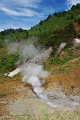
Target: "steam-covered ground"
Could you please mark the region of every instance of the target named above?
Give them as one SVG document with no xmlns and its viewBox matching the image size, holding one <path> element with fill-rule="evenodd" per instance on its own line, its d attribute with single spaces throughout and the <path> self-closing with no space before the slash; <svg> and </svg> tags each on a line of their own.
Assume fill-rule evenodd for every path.
<svg viewBox="0 0 80 120">
<path fill-rule="evenodd" d="M 7 77 L 0 79 L 0 93 L 4 93 L 2 94 L 6 95 L 1 98 L 0 99 L 0 115 L 2 120 L 6 120 L 3 118 L 7 118 L 11 120 L 11 112 L 14 113 L 18 114 L 19 112 L 20 114 L 22 113 L 26 110 L 27 111 L 25 106 L 27 106 L 32 110 L 34 111 L 34 107 L 36 111 L 40 111 L 40 105 L 42 110 L 43 105 L 44 106 L 48 106 L 49 112 L 50 114 L 55 108 L 57 104 L 58 107 L 56 108 L 60 108 L 57 110 L 65 110 L 66 112 L 67 108 L 75 109 L 73 108 L 79 109 L 80 100 L 78 96 L 80 96 L 80 72 L 79 74 L 80 68 L 80 59 L 74 59 L 74 60 L 69 62 L 68 65 L 70 64 L 70 66 L 73 62 L 77 61 L 77 65 L 73 66 L 70 70 L 69 72 L 59 73 L 55 73 L 55 70 L 57 70 L 57 67 L 52 67 L 52 74 L 51 74 L 45 79 L 45 84 L 43 85 L 45 92 L 53 103 L 53 108 L 48 105 L 37 97 L 37 95 L 33 92 L 33 88 L 28 83 L 24 83 L 21 81 L 22 77 L 18 76 L 11 78 Z"/>
</svg>

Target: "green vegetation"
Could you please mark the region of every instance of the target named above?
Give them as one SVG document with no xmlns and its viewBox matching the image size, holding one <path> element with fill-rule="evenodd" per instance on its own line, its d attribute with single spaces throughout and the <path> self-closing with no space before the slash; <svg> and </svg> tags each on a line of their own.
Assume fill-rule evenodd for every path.
<svg viewBox="0 0 80 120">
<path fill-rule="evenodd" d="M 74 67 L 76 65 L 80 65 L 80 62 L 75 60 L 74 62 L 70 63 L 68 62 L 71 60 L 80 57 L 80 45 L 76 47 L 72 48 L 72 42 L 75 37 L 80 38 L 80 33 L 77 32 L 74 27 L 74 23 L 77 22 L 80 26 L 80 4 L 78 4 L 72 6 L 71 10 L 60 12 L 56 12 L 52 15 L 49 15 L 45 20 L 41 20 L 38 24 L 30 28 L 32 29 L 28 30 L 24 30 L 20 28 L 18 29 L 11 29 L 11 28 L 0 32 L 0 78 L 4 76 L 2 75 L 7 72 L 9 72 L 15 69 L 16 67 L 15 63 L 18 61 L 19 56 L 17 53 L 13 54 L 8 54 L 5 42 L 6 39 L 10 41 L 8 42 L 15 42 L 26 41 L 28 45 L 29 44 L 34 44 L 35 46 L 39 46 L 42 48 L 46 47 L 47 48 L 51 46 L 52 48 L 53 46 L 53 52 L 51 56 L 44 64 L 44 69 L 46 69 L 50 71 L 52 73 L 61 73 L 68 72 L 70 68 Z M 59 111 L 54 111 L 50 114 L 47 113 L 49 112 L 45 109 L 44 109 L 41 111 L 42 115 L 38 115 L 36 119 L 30 109 L 28 109 L 30 113 L 29 116 L 26 112 L 24 115 L 14 115 L 16 120 L 51 120 L 49 119 L 56 120 L 78 120 L 80 119 L 79 116 L 80 112 L 78 111 L 68 112 L 64 111 L 57 112 Z M 64 49 L 64 53 L 61 57 L 60 55 L 62 54 L 57 54 L 59 55 L 54 57 L 56 51 L 61 43 L 62 42 L 66 42 L 67 44 L 67 45 Z M 0 98 L 4 97 L 5 95 L 4 93 L 0 93 Z M 52 65 L 57 67 L 55 68 L 53 70 L 51 69 Z M 2 80 L 1 79 L 0 84 L 4 84 L 4 81 Z M 16 77 L 20 76 L 20 74 L 17 74 Z M 65 62 L 65 66 L 64 64 Z"/>
<path fill-rule="evenodd" d="M 80 55 L 80 45 L 79 45 L 74 48 L 68 48 L 65 50 L 64 51 L 64 56 L 63 54 L 60 58 L 60 55 L 53 57 L 52 55 L 44 64 L 44 69 L 46 69 L 50 71 L 51 69 L 51 65 L 54 64 L 56 66 L 60 66 L 58 71 L 63 72 L 63 71 L 67 71 L 73 66 L 77 64 L 76 61 L 70 65 L 64 66 L 62 67 L 63 64 L 71 60 L 79 57 Z M 56 71 L 56 70 L 55 69 L 55 71 Z"/>
<path fill-rule="evenodd" d="M 52 46 L 53 48 L 55 52 L 57 48 L 57 46 L 58 48 L 61 43 L 62 42 L 66 42 L 67 43 L 67 47 L 70 47 L 72 44 L 73 39 L 77 36 L 77 34 L 74 28 L 74 25 L 72 24 L 67 25 L 69 26 L 64 27 L 64 29 L 59 29 L 55 31 L 52 32 L 54 33 L 50 33 L 47 35 L 48 34 L 44 34 L 39 38 L 39 42 L 43 45 L 47 47 L 50 46 Z"/>
<path fill-rule="evenodd" d="M 16 54 L 12 55 L 2 56 L 0 58 L 0 73 L 3 73 L 8 72 L 15 69 L 16 67 L 15 63 L 16 63 L 18 59 L 18 55 Z"/>
<path fill-rule="evenodd" d="M 51 73 L 58 74 L 56 73 L 60 74 L 58 73 L 64 73 L 69 72 L 70 69 L 76 66 L 79 66 L 80 64 L 79 60 L 77 61 L 72 62 L 74 63 L 69 63 L 64 65 L 60 65 L 56 68 L 53 70 L 51 70 Z"/>
<path fill-rule="evenodd" d="M 39 39 L 37 44 L 40 44 L 44 46 L 53 46 L 55 43 L 58 44 L 62 41 L 66 41 L 70 43 L 73 38 L 77 36 L 77 34 L 75 30 L 74 29 L 74 25 L 73 27 L 74 22 L 76 22 L 80 23 L 80 4 L 76 4 L 78 5 L 73 5 L 71 9 L 71 10 L 59 12 L 55 12 L 53 15 L 49 15 L 45 20 L 41 20 L 38 24 L 30 28 L 32 29 L 28 30 L 24 30 L 20 28 L 18 29 L 11 29 L 11 28 L 0 32 L 0 48 L 4 47 L 4 41 L 5 39 L 9 39 L 11 41 L 18 41 L 18 42 L 23 40 L 23 39 L 27 40 L 28 38 L 29 37 L 34 36 L 36 37 L 37 35 L 38 39 Z M 61 38 L 62 36 L 62 40 Z M 56 43 L 57 42 L 59 43 Z"/>
<path fill-rule="evenodd" d="M 35 116 L 30 109 L 29 113 L 30 112 L 29 114 L 25 113 L 24 115 L 17 115 L 19 114 L 16 115 L 12 113 L 13 116 L 16 116 L 14 118 L 17 120 L 79 120 L 79 118 L 80 112 L 78 111 L 59 111 L 53 110 L 52 113 L 49 114 L 47 110 L 48 109 L 43 109 L 41 112 L 41 114 L 38 114 L 38 112 L 36 118 Z"/>
<path fill-rule="evenodd" d="M 0 93 L 0 98 L 4 97 L 6 95 L 4 93 Z"/>
<path fill-rule="evenodd" d="M 16 29 L 10 29 L 12 28 L 5 30 L 0 32 L 0 48 L 1 48 L 5 46 L 5 42 L 6 38 L 8 40 L 10 40 L 10 42 L 17 42 L 15 41 L 19 42 L 28 38 L 29 37 L 28 32 L 27 30 L 24 30 L 20 28 L 15 30 Z"/>
<path fill-rule="evenodd" d="M 48 34 L 49 32 L 53 33 L 52 32 L 57 30 L 58 29 L 62 29 L 66 26 L 71 23 L 74 23 L 76 19 L 77 22 L 78 20 L 78 19 L 80 16 L 80 4 L 75 5 L 77 6 L 73 5 L 71 9 L 71 10 L 59 12 L 55 12 L 53 15 L 49 15 L 45 20 L 41 20 L 38 25 L 33 26 L 29 31 L 29 34 L 32 35 L 40 35 L 41 33 L 41 35 L 45 33 Z"/>
<path fill-rule="evenodd" d="M 60 59 L 59 56 L 55 57 L 53 57 L 57 49 L 61 43 L 62 42 L 66 42 L 67 44 L 65 48 L 65 50 L 72 46 L 72 42 L 74 37 L 80 37 L 80 35 L 79 33 L 75 31 L 74 25 L 75 21 L 76 23 L 77 21 L 80 26 L 80 4 L 77 4 L 72 6 L 71 10 L 59 12 L 56 12 L 52 15 L 48 15 L 48 16 L 45 20 L 41 20 L 38 24 L 30 28 L 32 29 L 28 30 L 24 30 L 20 28 L 18 29 L 11 29 L 11 28 L 0 32 L 0 77 L 1 75 L 1 74 L 12 70 L 16 68 L 15 64 L 18 59 L 19 56 L 17 54 L 13 55 L 8 55 L 7 52 L 5 41 L 6 39 L 10 41 L 8 42 L 15 42 L 26 41 L 28 45 L 29 44 L 34 44 L 36 46 L 40 46 L 42 48 L 46 47 L 47 48 L 51 46 L 53 47 L 53 53 L 50 59 L 45 63 L 44 68 L 50 69 L 50 65 L 54 63 L 54 65 L 60 65 L 66 63 L 69 59 L 74 58 L 73 54 L 73 50 L 68 51 L 68 54 L 63 57 L 63 59 Z M 77 47 L 76 49 L 78 52 L 79 48 L 79 47 Z M 79 55 L 78 53 L 78 55 L 77 58 Z"/>
</svg>

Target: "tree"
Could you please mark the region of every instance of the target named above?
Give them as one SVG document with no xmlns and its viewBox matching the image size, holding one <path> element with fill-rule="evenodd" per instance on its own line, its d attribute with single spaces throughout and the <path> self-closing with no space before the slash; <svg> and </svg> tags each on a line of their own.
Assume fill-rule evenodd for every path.
<svg viewBox="0 0 80 120">
<path fill-rule="evenodd" d="M 23 32 L 23 30 L 24 29 L 20 28 L 16 31 L 21 32 Z"/>
<path fill-rule="evenodd" d="M 39 25 L 42 25 L 43 24 L 43 20 L 42 19 L 39 23 Z"/>
<path fill-rule="evenodd" d="M 48 15 L 47 19 L 51 18 L 51 14 L 49 15 Z"/>
<path fill-rule="evenodd" d="M 53 15 L 56 16 L 59 14 L 56 12 L 55 11 Z"/>
<path fill-rule="evenodd" d="M 73 13 L 70 17 L 72 19 L 74 19 Z"/>
<path fill-rule="evenodd" d="M 62 15 L 65 15 L 66 13 L 66 11 L 64 11 L 63 10 Z"/>
</svg>

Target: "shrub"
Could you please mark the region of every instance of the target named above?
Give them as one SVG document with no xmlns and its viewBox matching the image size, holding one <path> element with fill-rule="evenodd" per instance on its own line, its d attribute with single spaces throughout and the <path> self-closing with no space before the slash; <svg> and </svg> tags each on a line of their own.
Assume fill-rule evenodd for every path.
<svg viewBox="0 0 80 120">
<path fill-rule="evenodd" d="M 0 71 L 4 73 L 5 72 L 11 71 L 11 70 L 15 69 L 16 65 L 15 67 L 15 63 L 16 63 L 18 59 L 18 55 L 16 53 L 15 55 L 11 55 L 3 56 L 0 58 Z"/>
</svg>

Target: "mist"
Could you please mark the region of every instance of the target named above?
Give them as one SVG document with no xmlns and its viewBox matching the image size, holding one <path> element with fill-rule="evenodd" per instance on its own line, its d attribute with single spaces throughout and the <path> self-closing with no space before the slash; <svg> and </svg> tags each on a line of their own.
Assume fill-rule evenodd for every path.
<svg viewBox="0 0 80 120">
<path fill-rule="evenodd" d="M 40 54 L 40 50 L 41 51 L 39 47 L 37 48 L 32 44 L 28 44 L 28 40 L 26 41 L 24 40 L 20 42 L 10 42 L 10 40 L 5 40 L 6 46 L 7 44 L 7 49 L 9 54 L 13 54 L 18 53 L 19 55 L 19 61 L 18 59 L 17 64 L 21 62 L 25 62 L 29 60 L 30 59 L 34 58 L 36 55 Z"/>
<path fill-rule="evenodd" d="M 28 83 L 32 86 L 33 90 L 40 99 L 44 100 L 48 100 L 48 98 L 45 92 L 44 91 L 43 87 L 42 89 L 42 84 L 45 83 L 41 80 L 40 79 L 40 78 L 44 78 L 48 76 L 50 74 L 46 71 L 44 71 L 42 65 L 38 65 L 33 63 L 29 63 L 28 66 L 23 68 L 21 72 L 23 77 L 22 80 L 23 82 L 27 82 Z"/>
<path fill-rule="evenodd" d="M 8 76 L 11 77 L 12 77 L 16 74 L 20 72 L 22 76 L 22 81 L 25 82 L 26 82 L 32 86 L 33 90 L 36 94 L 38 97 L 39 98 L 43 100 L 48 100 L 48 98 L 42 86 L 44 82 L 44 80 L 43 79 L 47 77 L 49 74 L 48 72 L 44 70 L 42 65 L 40 64 L 38 64 L 44 62 L 44 60 L 48 59 L 49 56 L 51 52 L 50 53 L 51 49 L 50 47 L 50 49 L 45 51 L 43 55 L 43 51 L 46 49 L 39 50 L 41 49 L 38 47 L 37 48 L 32 44 L 23 44 L 20 42 L 21 43 L 13 42 L 15 43 L 11 42 L 8 45 L 7 43 L 8 47 L 7 46 L 9 53 L 13 53 L 17 52 L 19 55 L 19 59 L 16 64 L 19 64 L 21 62 L 23 63 L 15 70 L 11 72 L 10 72 Z"/>
<path fill-rule="evenodd" d="M 62 50 L 62 48 L 63 50 L 66 45 L 66 42 L 62 42 L 59 47 L 55 55 L 56 57 Z"/>
</svg>

